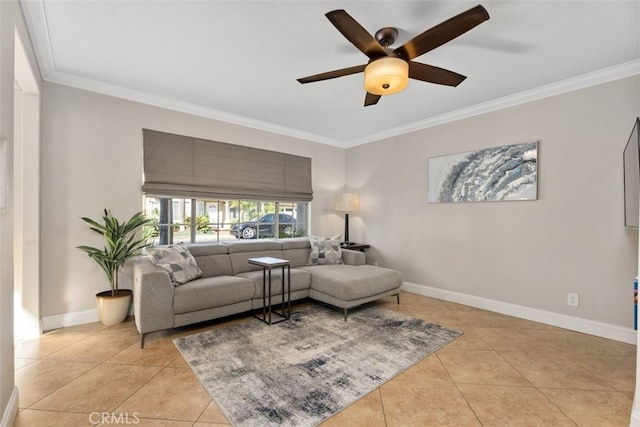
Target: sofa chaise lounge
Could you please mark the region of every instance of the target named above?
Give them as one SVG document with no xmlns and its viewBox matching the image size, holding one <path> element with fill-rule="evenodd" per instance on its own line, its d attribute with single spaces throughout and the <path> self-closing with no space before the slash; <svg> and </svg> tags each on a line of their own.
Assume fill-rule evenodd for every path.
<svg viewBox="0 0 640 427">
<path fill-rule="evenodd" d="M 257 257 L 272 257 L 290 260 L 290 273 L 291 301 L 308 297 L 343 309 L 346 322 L 348 309 L 377 299 L 395 295 L 399 304 L 399 291 L 403 280 L 401 274 L 395 270 L 365 264 L 365 254 L 357 251 L 342 249 L 337 264 L 309 265 L 312 249 L 309 238 L 245 241 L 228 241 L 217 243 L 200 243 L 186 246 L 202 273 L 200 277 L 182 284 L 175 283 L 167 270 L 156 265 L 147 257 L 140 258 L 133 264 L 133 291 L 135 324 L 141 336 L 141 348 L 144 347 L 145 336 L 150 333 L 263 308 L 263 272 L 261 267 L 249 263 L 247 259 Z M 272 275 L 272 303 L 282 301 L 282 274 L 276 268 Z"/>
</svg>

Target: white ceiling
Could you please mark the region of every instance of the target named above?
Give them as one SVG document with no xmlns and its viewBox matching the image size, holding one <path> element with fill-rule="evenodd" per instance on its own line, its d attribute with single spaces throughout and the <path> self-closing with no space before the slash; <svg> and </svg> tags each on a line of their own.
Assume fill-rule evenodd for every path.
<svg viewBox="0 0 640 427">
<path fill-rule="evenodd" d="M 346 148 L 412 131 L 448 121 L 598 83 L 640 73 L 640 1 L 493 1 L 481 2 L 492 18 L 452 41 L 414 60 L 453 70 L 468 77 L 457 89 L 411 80 L 406 91 L 382 98 L 376 106 L 364 107 L 363 73 L 301 86 L 295 78 L 366 63 L 368 58 L 349 43 L 323 15 L 330 10 L 344 9 L 372 34 L 385 25 L 400 29 L 396 47 L 429 28 L 478 4 L 474 1 L 229 1 L 143 0 L 139 1 L 53 0 L 21 0 L 44 80 Z"/>
</svg>

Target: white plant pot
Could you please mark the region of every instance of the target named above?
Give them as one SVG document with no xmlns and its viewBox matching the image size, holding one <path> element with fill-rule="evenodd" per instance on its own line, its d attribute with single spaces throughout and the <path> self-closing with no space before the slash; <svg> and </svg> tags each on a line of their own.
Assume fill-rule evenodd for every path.
<svg viewBox="0 0 640 427">
<path fill-rule="evenodd" d="M 111 291 L 106 291 L 96 294 L 96 300 L 98 312 L 101 323 L 108 327 L 122 323 L 127 318 L 132 298 L 132 291 L 128 289 L 119 289 L 114 296 Z"/>
</svg>

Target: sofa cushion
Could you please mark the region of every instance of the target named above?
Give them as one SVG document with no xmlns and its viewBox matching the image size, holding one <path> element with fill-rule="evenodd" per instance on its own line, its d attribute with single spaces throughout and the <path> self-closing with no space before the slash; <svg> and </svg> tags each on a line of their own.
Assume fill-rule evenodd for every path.
<svg viewBox="0 0 640 427">
<path fill-rule="evenodd" d="M 365 265 L 361 266 L 339 265 L 325 265 L 323 266 L 309 266 L 301 268 L 310 271 L 312 276 L 311 283 L 311 288 L 330 295 L 341 300 L 350 301 L 378 294 L 399 288 L 402 283 L 402 275 L 397 271 L 380 267 Z"/>
<path fill-rule="evenodd" d="M 291 268 L 296 268 L 302 266 L 307 265 L 310 251 L 310 242 L 308 237 L 304 237 L 300 238 L 294 238 L 280 239 L 283 258 L 289 260 Z"/>
<path fill-rule="evenodd" d="M 257 240 L 234 240 L 224 241 L 223 244 L 228 247 L 229 253 L 253 252 L 281 250 L 281 245 L 279 242 L 272 240 L 259 239 Z"/>
<path fill-rule="evenodd" d="M 232 275 L 232 270 L 231 261 L 228 255 L 208 255 L 204 256 L 196 257 L 196 261 L 203 273 L 201 277 L 208 277 L 228 275 Z"/>
<path fill-rule="evenodd" d="M 209 277 L 225 275 L 232 275 L 232 271 L 231 264 L 228 253 L 228 246 L 216 243 L 207 242 L 209 243 L 200 243 L 192 244 L 187 246 L 194 257 L 198 266 L 202 271 L 203 273 L 201 277 Z"/>
<path fill-rule="evenodd" d="M 204 256 L 221 255 L 227 255 L 229 252 L 229 247 L 220 243 L 206 242 L 201 243 L 191 243 L 187 245 L 187 247 L 197 262 L 199 258 Z"/>
<path fill-rule="evenodd" d="M 228 305 L 253 299 L 254 287 L 253 282 L 245 278 L 234 276 L 214 276 L 195 280 L 181 286 L 175 288 L 174 301 L 174 313 L 179 314 Z"/>
<path fill-rule="evenodd" d="M 282 251 L 282 257 L 290 261 L 291 268 L 295 268 L 307 265 L 308 260 L 310 252 L 310 248 L 308 246 L 307 248 L 293 249 L 287 249 Z"/>
<path fill-rule="evenodd" d="M 196 260 L 201 256 L 224 255 L 229 253 L 229 247 L 223 244 L 210 242 L 205 242 L 203 243 L 192 243 L 187 245 L 187 247 Z"/>
<path fill-rule="evenodd" d="M 310 249 L 310 242 L 308 237 L 301 237 L 299 238 L 290 238 L 276 240 L 281 244 L 281 250 L 298 249 Z"/>
<path fill-rule="evenodd" d="M 291 293 L 298 290 L 309 289 L 311 280 L 311 275 L 309 271 L 298 269 L 291 269 Z M 238 277 L 243 277 L 252 281 L 254 285 L 254 298 L 262 298 L 263 294 L 263 273 L 261 269 L 260 271 L 252 271 L 238 274 Z M 271 295 L 281 295 L 282 287 L 282 268 L 274 268 L 272 271 L 271 284 L 272 282 L 272 290 Z M 268 287 L 268 272 L 266 278 Z M 285 266 L 285 277 L 287 273 L 287 270 Z M 266 294 L 268 295 L 268 288 Z"/>
<path fill-rule="evenodd" d="M 283 259 L 283 253 L 279 250 L 264 250 L 266 251 L 232 253 L 229 255 L 234 275 L 245 272 L 258 270 L 262 271 L 262 267 L 248 263 L 248 259 L 260 257 L 270 257 Z"/>
<path fill-rule="evenodd" d="M 307 265 L 341 264 L 342 264 L 340 241 L 340 235 L 329 238 L 314 236 L 309 237 L 311 249 L 308 260 Z"/>
<path fill-rule="evenodd" d="M 162 268 L 168 272 L 174 285 L 184 284 L 201 276 L 202 272 L 198 266 L 194 258 L 186 247 L 181 243 L 173 245 L 150 247 L 146 249 L 149 259 L 156 265 Z"/>
</svg>

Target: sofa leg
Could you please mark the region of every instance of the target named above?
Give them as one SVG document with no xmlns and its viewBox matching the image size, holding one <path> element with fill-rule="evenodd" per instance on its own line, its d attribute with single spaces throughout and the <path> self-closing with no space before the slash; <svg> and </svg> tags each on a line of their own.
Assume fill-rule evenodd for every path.
<svg viewBox="0 0 640 427">
<path fill-rule="evenodd" d="M 400 304 L 400 294 L 398 294 L 400 293 L 396 294 L 397 298 L 397 304 Z"/>
<path fill-rule="evenodd" d="M 345 322 L 347 321 L 348 309 L 346 308 L 342 309 L 344 310 L 344 318 Z"/>
<path fill-rule="evenodd" d="M 146 334 L 145 333 L 141 333 L 140 344 L 140 348 L 143 349 L 144 347 L 144 342 Z"/>
</svg>

